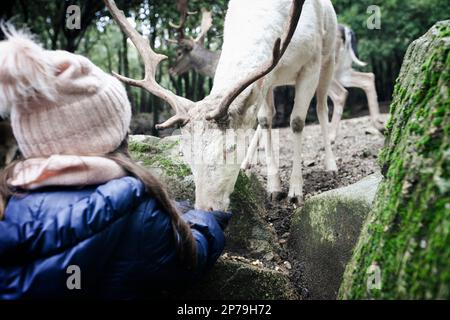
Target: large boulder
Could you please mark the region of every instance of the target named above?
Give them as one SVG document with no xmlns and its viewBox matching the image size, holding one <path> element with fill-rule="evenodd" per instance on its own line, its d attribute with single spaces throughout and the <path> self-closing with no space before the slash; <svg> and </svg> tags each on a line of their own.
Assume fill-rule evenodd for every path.
<svg viewBox="0 0 450 320">
<path fill-rule="evenodd" d="M 353 249 L 358 239 L 364 221 L 371 209 L 376 192 L 381 179 L 381 174 L 374 174 L 350 186 L 322 193 L 307 200 L 303 208 L 294 214 L 291 227 L 291 236 L 288 244 L 296 259 L 302 263 L 304 267 L 303 277 L 312 299 L 336 299 L 345 268 L 351 257 Z"/>
<path fill-rule="evenodd" d="M 204 280 L 185 295 L 195 299 L 292 299 L 297 298 L 295 290 L 291 284 L 285 270 L 275 271 L 262 266 L 263 257 L 271 256 L 273 261 L 280 261 L 279 254 L 280 249 L 273 228 L 265 222 L 265 191 L 256 177 L 241 173 L 236 183 L 235 190 L 231 196 L 230 210 L 235 214 L 226 231 L 227 244 L 226 251 L 241 259 L 222 258 Z M 180 146 L 180 136 L 173 136 L 162 139 L 150 136 L 131 136 L 129 146 L 132 157 L 146 167 L 166 183 L 173 197 L 178 200 L 189 200 L 194 203 L 194 194 L 195 187 L 189 166 L 185 163 Z"/>
<path fill-rule="evenodd" d="M 234 215 L 226 233 L 228 250 L 238 253 L 243 253 L 248 257 L 259 259 L 272 253 L 279 254 L 280 248 L 275 233 L 275 229 L 264 220 L 267 214 L 265 208 L 266 192 L 262 185 L 254 174 L 248 176 L 241 172 L 238 177 L 234 191 L 231 196 L 231 203 L 230 208 Z"/>
<path fill-rule="evenodd" d="M 137 135 L 129 137 L 129 150 L 132 156 L 136 161 L 150 170 L 154 175 L 158 177 L 167 185 L 172 197 L 178 200 L 185 200 L 194 201 L 195 187 L 189 166 L 184 161 L 180 146 L 180 138 L 177 136 L 170 136 L 163 139 L 151 136 L 141 135 Z"/>
<path fill-rule="evenodd" d="M 437 24 L 426 34 L 409 47 L 397 84 L 391 109 L 391 116 L 387 127 L 386 144 L 380 158 L 385 178 L 380 186 L 375 205 L 366 222 L 351 261 L 347 267 L 339 294 L 341 299 L 450 299 L 450 101 L 449 96 L 450 70 L 450 20 Z"/>
</svg>

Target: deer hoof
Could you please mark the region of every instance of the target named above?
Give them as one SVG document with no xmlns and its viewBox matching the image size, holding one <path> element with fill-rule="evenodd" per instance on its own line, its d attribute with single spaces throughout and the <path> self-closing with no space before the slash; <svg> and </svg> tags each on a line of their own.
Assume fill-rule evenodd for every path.
<svg viewBox="0 0 450 320">
<path fill-rule="evenodd" d="M 244 171 L 249 170 L 253 167 L 251 163 L 243 163 L 241 166 L 241 170 L 243 170 Z"/>
<path fill-rule="evenodd" d="M 289 196 L 289 202 L 298 206 L 301 206 L 303 203 L 303 196 Z"/>
<path fill-rule="evenodd" d="M 374 127 L 382 134 L 384 134 L 385 130 L 385 125 L 383 121 L 381 120 L 379 120 L 374 123 Z"/>
<path fill-rule="evenodd" d="M 328 161 L 325 166 L 326 170 L 326 171 L 331 172 L 337 172 L 338 170 L 338 168 L 336 163 L 333 159 L 332 161 Z"/>
<path fill-rule="evenodd" d="M 331 133 L 330 132 L 329 137 L 331 144 L 334 144 L 335 142 L 337 137 L 336 133 Z"/>
<path fill-rule="evenodd" d="M 284 192 L 270 192 L 269 195 L 269 199 L 271 202 L 280 201 L 287 197 L 287 194 Z"/>
<path fill-rule="evenodd" d="M 301 186 L 291 186 L 288 197 L 290 202 L 297 205 L 301 205 L 303 202 L 303 187 Z"/>
</svg>

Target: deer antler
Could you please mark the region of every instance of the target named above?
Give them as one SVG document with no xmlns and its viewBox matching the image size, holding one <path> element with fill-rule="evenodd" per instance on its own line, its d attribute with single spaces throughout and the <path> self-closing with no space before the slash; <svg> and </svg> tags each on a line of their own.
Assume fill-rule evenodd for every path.
<svg viewBox="0 0 450 320">
<path fill-rule="evenodd" d="M 191 16 L 198 14 L 198 11 L 187 11 L 186 9 L 185 14 L 186 16 L 182 16 L 182 18 L 179 24 L 178 25 L 174 23 L 171 21 L 169 21 L 169 25 L 173 28 L 178 30 L 184 27 L 187 19 L 187 16 Z M 184 13 L 181 14 L 184 15 Z"/>
<path fill-rule="evenodd" d="M 204 8 L 202 8 L 202 14 L 201 31 L 200 33 L 194 41 L 198 43 L 203 44 L 206 36 L 208 32 L 211 28 L 213 24 L 212 16 L 212 12 L 207 10 Z"/>
<path fill-rule="evenodd" d="M 128 78 L 113 72 L 114 76 L 123 82 L 130 85 L 142 88 L 168 102 L 175 112 L 175 115 L 162 124 L 156 126 L 157 129 L 163 129 L 168 128 L 177 124 L 185 125 L 189 120 L 187 110 L 193 103 L 188 100 L 178 96 L 158 84 L 155 79 L 156 70 L 161 61 L 168 58 L 167 56 L 155 53 L 150 46 L 148 39 L 141 36 L 131 25 L 128 21 L 123 11 L 119 10 L 114 0 L 104 0 L 109 11 L 122 30 L 131 40 L 137 49 L 144 63 L 145 69 L 145 76 L 143 80 L 137 80 Z"/>
<path fill-rule="evenodd" d="M 209 113 L 206 117 L 207 120 L 217 120 L 226 116 L 231 105 L 234 100 L 248 87 L 271 72 L 279 62 L 283 56 L 291 41 L 297 27 L 300 17 L 303 5 L 305 0 L 293 0 L 293 5 L 289 17 L 288 23 L 285 30 L 282 41 L 280 37 L 276 41 L 273 50 L 272 60 L 263 65 L 262 67 L 251 74 L 245 79 L 240 82 L 226 94 L 222 101 L 217 109 Z"/>
<path fill-rule="evenodd" d="M 183 40 L 185 36 L 184 31 L 184 29 L 187 19 L 188 16 L 197 14 L 197 12 L 189 12 L 188 9 L 188 0 L 177 0 L 177 10 L 180 14 L 180 21 L 178 25 L 174 24 L 173 22 L 169 22 L 170 26 L 178 31 L 178 41 L 179 41 Z"/>
</svg>

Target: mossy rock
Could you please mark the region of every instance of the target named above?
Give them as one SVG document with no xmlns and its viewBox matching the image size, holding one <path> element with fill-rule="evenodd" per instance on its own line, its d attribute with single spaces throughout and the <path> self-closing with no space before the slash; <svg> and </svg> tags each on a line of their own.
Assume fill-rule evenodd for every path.
<svg viewBox="0 0 450 320">
<path fill-rule="evenodd" d="M 294 214 L 291 227 L 291 236 L 288 243 L 289 247 L 303 266 L 303 277 L 313 299 L 336 299 L 346 265 L 350 259 L 355 245 L 360 234 L 363 223 L 370 211 L 381 179 L 381 174 L 374 174 L 353 185 L 323 193 L 307 200 L 303 208 Z"/>
<path fill-rule="evenodd" d="M 426 34 L 411 45 L 408 49 L 400 75 L 398 79 L 391 108 L 391 115 L 387 128 L 386 144 L 380 158 L 385 178 L 380 187 L 374 208 L 369 215 L 351 261 L 347 267 L 339 294 L 341 299 L 450 299 L 450 293 L 450 101 L 449 96 L 450 70 L 450 21 L 444 21 L 437 24 Z"/>
<path fill-rule="evenodd" d="M 226 232 L 227 242 L 227 249 L 235 253 L 242 254 L 248 257 L 261 259 L 267 254 L 271 252 L 279 253 L 280 248 L 276 239 L 275 230 L 263 219 L 266 215 L 265 203 L 267 193 L 257 178 L 253 173 L 248 177 L 245 173 L 241 172 L 238 177 L 235 187 L 230 199 L 231 203 L 230 208 L 234 215 Z"/>
<path fill-rule="evenodd" d="M 161 139 L 156 137 L 143 135 L 130 136 L 129 143 L 129 151 L 134 160 L 146 167 L 156 176 L 160 178 L 167 186 L 172 197 L 178 200 L 185 200 L 194 201 L 195 187 L 189 166 L 183 161 L 183 157 L 180 146 L 180 140 L 178 136 L 172 136 Z"/>
<path fill-rule="evenodd" d="M 264 220 L 266 213 L 265 208 L 266 192 L 255 175 L 248 176 L 240 173 L 235 186 L 235 190 L 231 196 L 230 210 L 235 214 L 227 230 L 227 251 L 244 255 L 250 258 L 260 258 L 272 251 L 277 253 L 279 249 L 274 230 Z M 131 136 L 129 148 L 133 158 L 148 168 L 156 175 L 165 181 L 172 196 L 177 200 L 190 200 L 193 204 L 195 201 L 195 187 L 189 166 L 184 161 L 180 146 L 180 136 L 173 136 L 162 139 L 150 136 Z"/>
<path fill-rule="evenodd" d="M 298 299 L 297 295 L 287 276 L 283 273 L 252 265 L 246 262 L 221 258 L 211 271 L 196 285 L 181 297 L 175 294 L 177 299 L 218 299 L 222 300 L 277 299 Z M 277 254 L 279 248 L 274 231 L 264 220 L 266 193 L 255 175 L 248 176 L 241 173 L 238 178 L 232 195 L 230 209 L 235 214 L 226 231 L 227 244 L 226 251 L 250 258 L 261 258 L 268 253 Z M 190 169 L 184 161 L 180 146 L 180 136 L 174 136 L 162 139 L 150 136 L 130 136 L 130 152 L 133 158 L 148 168 L 156 175 L 165 181 L 173 197 L 178 200 L 190 200 L 194 204 L 195 187 Z"/>
<path fill-rule="evenodd" d="M 167 177 L 174 177 L 182 179 L 190 175 L 191 171 L 188 165 L 184 163 L 179 145 L 180 141 L 178 137 L 169 137 L 162 139 L 156 137 L 143 135 L 137 135 L 129 137 L 129 150 L 133 158 L 148 168 L 152 169 L 160 175 Z"/>
<path fill-rule="evenodd" d="M 214 267 L 200 282 L 187 292 L 182 295 L 181 299 L 218 300 L 291 300 L 298 299 L 298 295 L 290 282 L 288 277 L 280 272 L 254 266 L 245 262 L 220 259 Z"/>
</svg>

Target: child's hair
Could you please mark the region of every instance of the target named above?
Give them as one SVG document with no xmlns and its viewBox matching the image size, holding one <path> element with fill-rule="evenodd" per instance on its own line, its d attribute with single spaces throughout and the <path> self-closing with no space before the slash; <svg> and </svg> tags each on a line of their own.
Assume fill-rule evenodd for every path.
<svg viewBox="0 0 450 320">
<path fill-rule="evenodd" d="M 12 177 L 13 173 L 14 167 L 17 163 L 17 161 L 14 161 L 7 166 L 3 169 L 0 170 L 0 220 L 3 220 L 6 207 L 6 205 L 9 199 L 13 194 L 13 190 L 9 187 L 7 183 L 8 179 Z"/>
<path fill-rule="evenodd" d="M 181 263 L 189 269 L 194 269 L 197 264 L 197 250 L 196 241 L 192 233 L 190 226 L 182 218 L 174 202 L 170 197 L 164 185 L 146 169 L 133 161 L 128 152 L 128 141 L 127 137 L 118 148 L 113 152 L 104 157 L 112 160 L 122 167 L 128 174 L 142 181 L 146 188 L 146 193 L 156 199 L 162 210 L 170 216 L 172 223 L 172 227 L 174 235 L 174 240 L 177 244 L 178 256 Z M 15 192 L 7 184 L 8 179 L 12 177 L 14 168 L 17 161 L 7 166 L 5 169 L 0 171 L 0 219 L 3 219 L 5 209 L 8 201 Z"/>
</svg>

